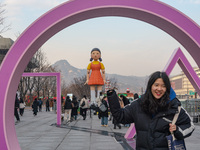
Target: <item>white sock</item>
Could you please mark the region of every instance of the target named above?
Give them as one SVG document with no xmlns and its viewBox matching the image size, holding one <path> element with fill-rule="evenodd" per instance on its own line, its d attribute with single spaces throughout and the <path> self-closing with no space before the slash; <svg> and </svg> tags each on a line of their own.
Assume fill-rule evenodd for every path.
<svg viewBox="0 0 200 150">
<path fill-rule="evenodd" d="M 94 103 L 95 103 L 96 99 L 95 94 L 95 90 L 91 90 L 91 104 Z"/>
<path fill-rule="evenodd" d="M 97 93 L 97 98 L 99 98 L 101 90 L 98 90 Z"/>
</svg>

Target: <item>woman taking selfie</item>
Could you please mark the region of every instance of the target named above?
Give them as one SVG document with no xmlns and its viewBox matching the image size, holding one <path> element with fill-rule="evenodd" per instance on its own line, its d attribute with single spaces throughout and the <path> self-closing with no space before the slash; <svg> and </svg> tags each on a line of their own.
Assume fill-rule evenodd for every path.
<svg viewBox="0 0 200 150">
<path fill-rule="evenodd" d="M 194 130 L 194 125 L 185 109 L 181 107 L 181 110 L 175 125 L 171 124 L 175 114 L 178 112 L 178 108 L 181 104 L 179 100 L 176 98 L 176 94 L 174 92 L 171 88 L 170 82 L 168 77 L 166 73 L 158 71 L 152 74 L 148 82 L 145 94 L 138 99 L 134 101 L 129 105 L 124 108 L 120 108 L 120 105 L 115 91 L 113 90 L 108 91 L 107 93 L 110 109 L 115 119 L 124 124 L 135 123 L 136 133 L 137 133 L 136 144 L 136 150 L 168 150 L 168 143 L 166 137 L 173 132 L 176 139 L 183 139 L 191 135 Z"/>
</svg>

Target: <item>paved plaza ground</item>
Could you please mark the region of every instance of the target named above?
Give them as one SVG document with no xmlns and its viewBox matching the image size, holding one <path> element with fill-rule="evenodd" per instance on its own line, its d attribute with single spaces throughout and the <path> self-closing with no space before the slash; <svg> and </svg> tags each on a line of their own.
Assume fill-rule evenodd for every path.
<svg viewBox="0 0 200 150">
<path fill-rule="evenodd" d="M 113 125 L 111 121 L 109 121 L 109 127 L 101 127 L 100 121 L 95 114 L 91 119 L 88 114 L 86 120 L 82 120 L 82 116 L 78 116 L 78 119 L 66 125 L 61 125 L 61 127 L 56 127 L 56 119 L 57 115 L 53 112 L 49 112 L 43 111 L 38 113 L 36 117 L 33 116 L 31 109 L 25 109 L 24 116 L 20 117 L 21 121 L 15 125 L 18 139 L 22 150 L 84 150 L 130 150 L 134 148 L 135 141 L 127 141 L 123 138 L 128 128 L 124 127 L 121 129 L 113 129 Z M 186 139 L 186 145 L 188 150 L 200 150 L 200 126 L 196 124 L 196 129 L 191 137 Z"/>
</svg>

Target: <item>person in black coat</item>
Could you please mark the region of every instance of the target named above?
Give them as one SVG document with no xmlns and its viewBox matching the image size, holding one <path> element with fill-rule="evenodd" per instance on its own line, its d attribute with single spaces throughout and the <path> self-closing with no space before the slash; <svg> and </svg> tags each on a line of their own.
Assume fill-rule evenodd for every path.
<svg viewBox="0 0 200 150">
<path fill-rule="evenodd" d="M 46 104 L 46 112 L 49 111 L 50 111 L 49 106 L 49 99 L 47 99 Z"/>
<path fill-rule="evenodd" d="M 109 104 L 113 117 L 123 124 L 131 123 L 135 123 L 136 133 L 137 133 L 136 144 L 136 150 L 168 150 L 168 143 L 166 137 L 173 132 L 176 139 L 181 140 L 185 138 L 190 136 L 194 130 L 194 125 L 190 117 L 185 109 L 181 108 L 181 110 L 175 125 L 170 124 L 178 110 L 178 106 L 181 105 L 180 101 L 176 98 L 176 94 L 171 87 L 169 79 L 166 73 L 157 71 L 151 75 L 149 80 L 147 86 L 145 94 L 140 97 L 139 99 L 134 101 L 129 105 L 123 108 L 120 108 L 118 97 L 115 91 L 111 90 L 107 92 Z"/>
<path fill-rule="evenodd" d="M 101 121 L 101 126 L 103 126 L 107 127 L 108 125 L 108 107 L 107 98 L 108 97 L 104 96 L 101 102 L 104 106 L 105 104 L 106 110 L 105 111 L 101 111 L 99 108 L 99 110 Z"/>
<path fill-rule="evenodd" d="M 74 107 L 72 109 L 72 115 L 73 119 L 77 120 L 78 111 L 77 111 L 79 107 L 79 103 L 78 102 L 76 96 L 73 95 L 72 99 L 72 103 Z"/>
<path fill-rule="evenodd" d="M 67 122 L 71 121 L 71 115 L 72 107 L 73 105 L 71 100 L 69 96 L 67 96 L 66 99 L 64 107 L 65 113 L 65 117 L 64 118 L 66 121 Z"/>
<path fill-rule="evenodd" d="M 123 101 L 124 105 L 125 106 L 129 104 L 130 104 L 129 99 L 128 99 L 122 94 L 121 93 L 120 97 Z"/>
<path fill-rule="evenodd" d="M 38 102 L 36 97 L 32 105 L 33 111 L 33 115 L 36 116 L 37 115 L 39 103 Z"/>
<path fill-rule="evenodd" d="M 16 120 L 16 123 L 20 122 L 20 120 L 18 112 L 19 106 L 19 102 L 18 95 L 16 93 L 15 101 L 14 114 L 16 118 L 17 122 Z"/>
<path fill-rule="evenodd" d="M 21 117 L 22 115 L 23 117 L 25 107 L 25 103 L 21 97 L 19 103 L 20 103 L 19 106 L 20 109 L 19 109 Z"/>
<path fill-rule="evenodd" d="M 134 95 L 134 100 L 138 99 L 139 97 L 139 96 L 136 92 Z"/>
<path fill-rule="evenodd" d="M 130 104 L 129 99 L 127 98 L 122 94 L 121 93 L 120 97 L 124 104 L 125 107 L 127 105 Z M 130 124 L 124 124 L 125 127 L 130 127 Z"/>
</svg>

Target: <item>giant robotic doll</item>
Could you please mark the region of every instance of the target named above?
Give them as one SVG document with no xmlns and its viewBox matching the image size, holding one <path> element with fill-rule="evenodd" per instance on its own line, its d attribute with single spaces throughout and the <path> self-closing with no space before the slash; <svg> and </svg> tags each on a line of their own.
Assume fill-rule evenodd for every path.
<svg viewBox="0 0 200 150">
<path fill-rule="evenodd" d="M 90 62 L 87 68 L 87 76 L 86 85 L 87 83 L 90 87 L 91 93 L 91 104 L 94 103 L 95 103 L 96 97 L 95 90 L 96 85 L 97 87 L 97 97 L 99 97 L 100 90 L 101 92 L 102 90 L 102 86 L 106 83 L 105 78 L 105 68 L 103 64 L 102 62 L 101 64 L 102 59 L 101 58 L 101 51 L 97 48 L 93 48 L 91 52 L 91 60 L 90 58 L 91 64 Z"/>
</svg>

